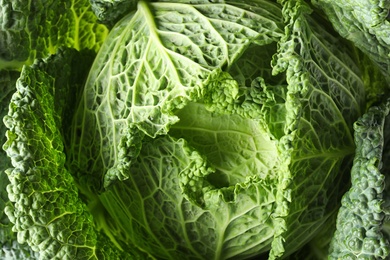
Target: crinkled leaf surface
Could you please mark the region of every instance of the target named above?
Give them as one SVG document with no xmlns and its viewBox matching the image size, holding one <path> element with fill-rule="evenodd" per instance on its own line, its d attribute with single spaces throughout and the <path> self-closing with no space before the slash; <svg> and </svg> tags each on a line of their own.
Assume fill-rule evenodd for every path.
<svg viewBox="0 0 390 260">
<path fill-rule="evenodd" d="M 271 180 L 264 180 L 255 177 L 250 178 L 234 187 L 227 187 L 220 189 L 213 188 L 206 178 L 214 170 L 208 167 L 204 157 L 194 150 L 182 139 L 176 140 L 168 136 L 162 136 L 144 143 L 141 153 L 132 168 L 132 173 L 127 181 L 117 183 L 104 192 L 100 197 L 110 212 L 115 213 L 115 219 L 123 230 L 135 244 L 151 253 L 160 259 L 214 259 L 241 258 L 255 255 L 268 250 L 273 234 L 272 218 L 269 216 L 275 203 L 276 185 L 270 185 Z M 200 206 L 185 198 L 182 194 L 182 189 L 190 195 L 203 188 L 205 194 Z"/>
<path fill-rule="evenodd" d="M 5 123 L 8 129 L 7 136 L 8 140 L 4 147 L 12 162 L 14 168 L 10 169 L 7 173 L 11 183 L 7 188 L 12 205 L 6 208 L 7 215 L 14 224 L 13 230 L 18 232 L 18 242 L 27 243 L 35 251 L 42 252 L 42 257 L 46 259 L 55 257 L 66 258 L 72 256 L 83 257 L 95 255 L 96 235 L 93 229 L 92 217 L 87 213 L 85 205 L 80 201 L 71 176 L 64 167 L 65 157 L 54 106 L 53 93 L 53 78 L 40 71 L 34 72 L 30 67 L 25 67 L 17 84 L 17 91 L 11 101 L 9 115 L 5 119 Z M 30 122 L 28 125 L 23 125 L 24 120 Z M 31 206 L 32 210 L 28 210 Z"/>
<path fill-rule="evenodd" d="M 345 172 L 344 160 L 354 152 L 354 148 L 352 124 L 363 112 L 365 105 L 365 87 L 352 46 L 339 44 L 338 36 L 332 30 L 316 13 L 311 14 L 310 8 L 302 1 L 282 1 L 286 26 L 286 35 L 279 44 L 279 50 L 274 63 L 274 73 L 285 70 L 288 89 L 286 102 L 285 135 L 281 139 L 282 149 L 282 157 L 287 156 L 289 171 L 284 171 L 287 175 L 281 176 L 286 188 L 280 191 L 289 209 L 281 215 L 279 226 L 270 257 L 279 257 L 284 251 L 288 253 L 309 241 L 311 237 L 332 212 L 338 207 L 336 203 L 339 193 L 338 186 L 342 177 L 341 172 Z"/>
<path fill-rule="evenodd" d="M 169 127 L 179 119 L 172 112 L 181 108 L 190 100 L 197 100 L 206 93 L 205 85 L 218 79 L 218 69 L 231 66 L 251 43 L 262 45 L 276 41 L 281 35 L 281 21 L 280 10 L 277 6 L 266 1 L 258 1 L 251 6 L 241 3 L 240 7 L 224 3 L 211 3 L 207 1 L 200 1 L 194 4 L 184 2 L 172 3 L 163 2 L 149 3 L 140 1 L 136 12 L 125 17 L 113 28 L 108 39 L 102 48 L 91 70 L 80 105 L 75 118 L 71 160 L 79 170 L 100 179 L 107 171 L 106 186 L 114 179 L 124 179 L 128 177 L 126 172 L 132 159 L 137 156 L 140 144 L 133 142 L 140 142 L 143 134 L 153 137 L 167 133 Z M 268 9 L 261 8 L 264 3 Z M 140 138 L 133 138 L 136 134 Z"/>
<path fill-rule="evenodd" d="M 97 23 L 97 19 L 92 10 L 88 0 L 45 1 L 30 1 L 20 0 L 12 1 L 2 0 L 0 3 L 0 69 L 5 68 L 21 68 L 23 64 L 32 64 L 35 58 L 43 58 L 50 54 L 55 53 L 58 47 L 64 46 L 79 49 L 92 49 L 97 51 L 108 32 L 106 26 Z"/>
<path fill-rule="evenodd" d="M 65 160 L 63 130 L 62 124 L 68 121 L 61 118 L 66 115 L 64 103 L 54 101 L 59 95 L 67 101 L 65 94 L 72 95 L 67 89 L 72 87 L 75 91 L 76 82 L 83 82 L 84 74 L 77 75 L 84 68 L 82 62 L 72 63 L 71 59 L 84 56 L 75 50 L 67 49 L 45 60 L 39 60 L 32 66 L 25 66 L 21 72 L 21 76 L 16 83 L 16 91 L 11 98 L 8 114 L 3 120 L 7 129 L 7 141 L 3 146 L 12 163 L 12 167 L 6 170 L 10 183 L 7 187 L 9 202 L 5 208 L 5 212 L 13 226 L 12 230 L 17 233 L 18 243 L 26 243 L 33 250 L 39 253 L 40 259 L 100 259 L 104 258 L 115 259 L 129 258 L 133 252 L 123 253 L 116 245 L 97 229 L 87 205 L 79 198 L 79 194 L 72 176 L 65 167 Z M 57 58 L 66 64 L 61 70 L 55 69 L 59 63 Z M 73 69 L 71 65 L 77 64 L 79 69 Z M 86 64 L 91 59 L 82 59 Z"/>
<path fill-rule="evenodd" d="M 0 259 L 35 259 L 39 258 L 39 254 L 31 250 L 28 246 L 17 243 L 17 237 L 16 233 L 12 231 L 12 225 L 4 211 L 5 207 L 10 203 L 6 187 L 9 183 L 8 177 L 4 171 L 11 166 L 11 162 L 4 151 L 0 149 L 0 243 L 1 247 L 0 254 Z M 2 118 L 8 114 L 8 105 L 16 88 L 15 85 L 16 81 L 19 76 L 19 71 L 0 71 L 0 87 L 2 90 L 0 101 L 0 118 Z M 6 133 L 6 128 L 4 124 L 0 124 L 1 143 L 3 144 L 6 140 L 5 131 Z"/>
<path fill-rule="evenodd" d="M 381 0 L 350 0 L 342 1 L 320 0 L 312 0 L 313 3 L 324 11 L 336 30 L 345 38 L 351 41 L 371 58 L 381 70 L 387 79 L 389 85 L 390 76 L 390 21 L 389 16 L 390 2 Z"/>
<path fill-rule="evenodd" d="M 8 112 L 8 105 L 11 99 L 12 95 L 15 91 L 16 87 L 15 85 L 17 80 L 19 76 L 19 71 L 9 71 L 3 70 L 5 71 L 0 71 L 0 87 L 1 91 L 0 104 L 0 117 L 3 118 Z M 10 160 L 6 157 L 6 153 L 2 150 L 0 150 L 0 171 L 2 172 L 10 166 Z M 6 128 L 4 124 L 0 124 L 0 135 L 1 137 L 0 142 L 3 144 L 6 140 L 5 134 Z"/>
<path fill-rule="evenodd" d="M 330 251 L 330 257 L 345 259 L 350 258 L 355 259 L 359 258 L 370 259 L 387 259 L 390 254 L 390 244 L 388 238 L 383 232 L 383 224 L 385 220 L 386 214 L 384 209 L 385 203 L 384 191 L 386 186 L 385 177 L 386 172 L 381 172 L 383 163 L 382 158 L 384 152 L 386 133 L 384 129 L 389 118 L 390 101 L 378 106 L 374 106 L 358 120 L 354 126 L 355 132 L 356 152 L 351 173 L 351 180 L 352 186 L 342 199 L 342 205 L 338 213 L 337 224 L 337 229 L 332 240 Z"/>
<path fill-rule="evenodd" d="M 138 0 L 90 0 L 91 6 L 93 11 L 97 17 L 99 21 L 111 27 L 122 18 L 135 9 L 137 5 Z"/>
<path fill-rule="evenodd" d="M 337 208 L 337 200 L 340 196 L 339 185 L 344 169 L 344 159 L 353 153 L 354 147 L 351 125 L 362 112 L 365 105 L 365 86 L 359 68 L 356 64 L 356 53 L 348 46 L 341 46 L 334 44 L 339 41 L 329 27 L 329 32 L 323 30 L 323 26 L 310 16 L 311 9 L 301 1 L 288 1 L 283 3 L 283 10 L 286 20 L 285 36 L 280 42 L 274 62 L 274 72 L 280 78 L 269 75 L 266 68 L 253 67 L 244 73 L 234 63 L 226 68 L 226 72 L 210 75 L 204 86 L 204 94 L 181 107 L 177 106 L 178 111 L 174 115 L 181 120 L 171 126 L 168 134 L 185 139 L 189 149 L 197 152 L 186 152 L 187 156 L 199 154 L 199 159 L 194 159 L 191 168 L 186 166 L 189 162 L 184 159 L 176 159 L 181 152 L 171 147 L 169 152 L 160 150 L 171 146 L 167 144 L 149 144 L 149 136 L 145 140 L 136 164 L 129 168 L 129 180 L 116 184 L 100 197 L 113 216 L 119 207 L 109 203 L 124 200 L 138 213 L 128 210 L 117 215 L 117 219 L 124 230 L 133 236 L 132 240 L 140 246 L 162 257 L 175 258 L 189 256 L 216 258 L 243 257 L 255 252 L 260 253 L 272 248 L 270 258 L 289 254 L 310 240 Z M 230 231 L 227 224 L 223 230 L 208 217 L 207 220 L 196 219 L 199 224 L 210 225 L 207 234 L 215 244 L 215 253 L 206 246 L 213 243 L 206 239 L 207 245 L 202 244 L 203 251 L 194 248 L 202 231 L 187 231 L 181 222 L 187 223 L 186 218 L 206 210 L 215 218 L 225 220 L 224 215 L 232 216 L 236 213 L 235 222 L 247 218 L 235 209 L 250 202 L 254 209 L 260 207 L 264 214 L 258 220 L 263 240 L 257 236 L 246 237 L 249 231 L 244 228 L 233 237 L 225 234 Z M 251 64 L 251 56 L 243 54 L 242 59 L 234 60 L 239 64 Z M 183 194 L 178 197 L 170 194 L 170 190 L 179 186 Z M 267 61 L 272 45 L 266 44 L 262 53 Z M 183 201 L 192 207 L 184 212 L 182 206 L 174 210 L 171 205 L 182 205 Z M 152 210 L 159 219 L 148 220 L 146 209 Z M 251 200 L 243 198 L 249 194 L 250 187 L 257 187 Z M 168 179 L 178 175 L 171 185 L 165 184 Z M 265 190 L 273 196 L 260 199 Z M 238 250 L 243 247 L 253 245 L 253 249 Z M 170 161 L 180 161 L 170 167 Z M 151 188 L 147 183 L 151 178 L 153 182 Z M 222 210 L 226 202 L 228 213 Z M 136 191 L 132 192 L 126 187 L 134 187 Z M 224 91 L 236 93 L 228 96 Z M 133 219 L 131 223 L 125 222 L 127 218 Z M 169 217 L 174 213 L 181 217 Z M 267 228 L 272 225 L 272 232 Z M 172 229 L 177 230 L 171 235 Z M 159 111 L 164 111 L 163 105 Z M 184 237 L 185 241 L 178 239 Z"/>
</svg>

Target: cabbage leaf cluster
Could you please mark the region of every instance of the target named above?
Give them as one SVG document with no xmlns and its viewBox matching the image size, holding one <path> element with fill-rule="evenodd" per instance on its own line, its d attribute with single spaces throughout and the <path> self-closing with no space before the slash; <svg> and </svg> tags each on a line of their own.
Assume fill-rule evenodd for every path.
<svg viewBox="0 0 390 260">
<path fill-rule="evenodd" d="M 389 182 L 386 178 L 389 153 L 388 140 L 390 103 L 389 99 L 390 31 L 389 17 L 390 3 L 385 1 L 370 1 L 294 0 L 175 0 L 142 1 L 126 0 L 81 0 L 24 2 L 16 0 L 0 2 L 0 88 L 0 115 L 3 119 L 0 130 L 3 149 L 0 153 L 0 225 L 1 259 L 247 259 L 254 258 L 281 259 L 385 259 L 390 256 L 389 227 Z"/>
</svg>

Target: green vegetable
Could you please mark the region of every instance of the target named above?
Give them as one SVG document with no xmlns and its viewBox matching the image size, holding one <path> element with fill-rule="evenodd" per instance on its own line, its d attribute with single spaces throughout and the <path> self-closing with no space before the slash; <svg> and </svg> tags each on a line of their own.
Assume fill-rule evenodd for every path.
<svg viewBox="0 0 390 260">
<path fill-rule="evenodd" d="M 0 69 L 19 69 L 25 64 L 29 64 L 33 63 L 35 58 L 43 58 L 50 54 L 54 54 L 58 48 L 62 46 L 71 47 L 78 49 L 93 49 L 97 51 L 107 34 L 107 28 L 103 25 L 97 23 L 97 18 L 92 11 L 90 6 L 88 0 L 46 1 L 35 1 L 13 0 L 11 1 L 5 0 L 0 2 Z"/>
<path fill-rule="evenodd" d="M 384 193 L 386 185 L 385 176 L 381 171 L 382 166 L 384 162 L 382 161 L 385 145 L 385 133 L 389 130 L 386 129 L 390 107 L 390 101 L 380 106 L 371 107 L 368 112 L 355 123 L 355 132 L 356 152 L 351 173 L 352 188 L 343 196 L 342 202 L 342 206 L 339 211 L 337 221 L 337 230 L 333 238 L 330 249 L 331 257 L 339 259 L 360 257 L 366 259 L 386 259 L 390 253 L 390 244 L 386 236 L 383 232 L 382 227 L 386 217 L 385 198 Z"/>
<path fill-rule="evenodd" d="M 390 6 L 390 1 L 372 0 L 365 0 L 353 1 L 349 0 L 343 1 L 321 0 L 313 0 L 313 3 L 324 11 L 340 35 L 353 42 L 357 47 L 361 49 L 379 66 L 385 77 L 389 80 L 390 70 L 390 40 L 389 36 L 390 30 L 390 18 L 389 14 Z"/>
<path fill-rule="evenodd" d="M 9 114 L 3 121 L 8 129 L 7 134 L 8 141 L 4 144 L 4 148 L 11 159 L 14 169 L 6 171 L 11 183 L 7 188 L 12 206 L 5 208 L 5 212 L 14 224 L 13 230 L 18 232 L 18 242 L 22 243 L 26 242 L 35 251 L 40 252 L 42 258 L 64 258 L 71 256 L 78 258 L 89 257 L 96 255 L 95 245 L 96 235 L 93 231 L 93 224 L 91 216 L 80 200 L 70 175 L 64 167 L 65 157 L 60 131 L 62 123 L 55 108 L 54 98 L 57 90 L 54 85 L 54 78 L 38 68 L 24 67 L 16 85 L 17 91 L 11 99 Z M 70 57 L 68 53 L 64 53 L 65 56 Z"/>
<path fill-rule="evenodd" d="M 21 259 L 280 259 L 356 259 L 387 259 L 390 253 L 387 230 L 389 215 L 389 182 L 385 180 L 390 155 L 387 143 L 389 102 L 389 63 L 387 1 L 357 1 L 357 9 L 352 1 L 257 0 L 191 0 L 161 1 L 104 0 L 25 3 L 15 0 L 0 4 L 0 84 L 0 113 L 4 123 L 0 125 L 4 151 L 0 153 L 0 240 L 2 247 L 0 258 Z"/>
<path fill-rule="evenodd" d="M 7 191 L 7 185 L 9 184 L 9 180 L 5 172 L 5 170 L 11 166 L 10 160 L 7 157 L 5 151 L 1 150 L 0 153 L 0 222 L 0 242 L 1 246 L 0 257 L 2 259 L 35 259 L 39 257 L 39 253 L 34 252 L 27 245 L 19 244 L 16 240 L 16 235 L 12 230 L 12 224 L 4 211 L 5 207 L 10 204 Z M 8 112 L 8 105 L 11 99 L 14 89 L 13 87 L 20 74 L 16 71 L 2 71 L 0 74 L 0 83 L 2 87 L 0 114 L 2 119 Z M 2 123 L 0 129 L 2 144 L 6 141 L 5 131 L 6 133 L 6 127 Z"/>
<path fill-rule="evenodd" d="M 263 15 L 252 13 L 230 5 L 202 4 L 197 5 L 165 3 L 148 3 L 140 2 L 137 12 L 128 15 L 114 27 L 95 60 L 85 86 L 82 100 L 76 113 L 71 152 L 72 159 L 83 174 L 88 174 L 99 181 L 105 175 L 105 187 L 115 178 L 123 179 L 128 177 L 128 161 L 137 156 L 142 137 L 137 136 L 145 134 L 152 137 L 167 133 L 171 125 L 177 122 L 178 118 L 173 111 L 184 107 L 188 101 L 197 101 L 205 94 L 212 100 L 214 95 L 218 95 L 219 100 L 209 102 L 217 106 L 224 106 L 233 101 L 238 91 L 238 86 L 231 80 L 224 81 L 221 77 L 226 77 L 220 68 L 230 66 L 244 51 L 252 43 L 264 45 L 274 42 L 281 37 L 281 22 L 280 11 L 275 6 Z M 229 27 L 224 28 L 224 23 L 229 19 Z M 221 85 L 217 89 L 208 85 Z M 189 24 L 187 29 L 185 23 L 178 27 L 183 21 Z M 274 21 L 279 12 L 279 20 Z M 107 145 L 111 143 L 118 145 Z"/>
<path fill-rule="evenodd" d="M 111 27 L 122 17 L 128 13 L 135 9 L 138 1 L 136 0 L 114 0 L 116 1 L 108 0 L 90 0 L 91 5 L 92 9 L 99 21 Z"/>
<path fill-rule="evenodd" d="M 66 97 L 71 95 L 70 86 L 74 88 L 81 83 L 90 64 L 88 56 L 73 50 L 64 50 L 46 60 L 38 60 L 32 67 L 24 67 L 16 84 L 16 91 L 11 98 L 8 114 L 4 119 L 4 123 L 8 130 L 6 134 L 8 139 L 4 146 L 8 156 L 11 160 L 13 167 L 6 171 L 10 182 L 7 188 L 9 200 L 13 204 L 5 206 L 5 212 L 10 220 L 14 225 L 12 230 L 18 233 L 18 242 L 22 244 L 27 243 L 34 251 L 39 252 L 42 259 L 64 258 L 89 259 L 100 259 L 104 257 L 111 259 L 121 259 L 120 252 L 116 252 L 114 243 L 110 242 L 103 233 L 99 233 L 90 212 L 79 196 L 71 175 L 65 167 L 65 155 L 63 151 L 63 139 L 66 120 L 66 105 L 60 102 L 54 102 L 55 98 L 69 102 Z M 74 59 L 84 56 L 83 63 L 74 64 Z M 74 66 L 63 67 L 63 63 Z M 78 75 L 82 77 L 75 78 Z"/>
<path fill-rule="evenodd" d="M 284 37 L 281 29 L 282 13 L 279 7 L 270 3 L 266 14 L 259 11 L 252 13 L 232 5 L 178 4 L 163 3 L 140 3 L 136 12 L 126 17 L 115 26 L 97 57 L 88 79 L 76 117 L 71 150 L 76 172 L 91 176 L 86 182 L 90 185 L 104 178 L 107 191 L 99 195 L 102 202 L 133 243 L 160 258 L 190 258 L 194 256 L 221 259 L 252 256 L 271 249 L 271 257 L 288 254 L 308 241 L 318 228 L 336 208 L 337 192 L 333 191 L 340 179 L 336 173 L 340 172 L 343 160 L 354 151 L 352 125 L 364 108 L 364 85 L 358 68 L 354 62 L 356 54 L 333 44 L 336 40 L 310 17 L 308 6 L 302 3 L 286 3 L 284 17 L 289 20 Z M 254 54 L 264 61 L 259 67 L 253 65 L 243 73 L 238 69 L 250 62 Z M 205 28 L 198 29 L 216 39 L 192 33 L 194 20 Z M 277 80 L 269 73 L 272 56 L 276 51 L 274 74 L 279 73 Z M 153 140 L 162 135 L 173 136 L 157 144 Z M 240 17 L 251 17 L 250 29 Z M 188 200 L 193 203 L 191 213 L 186 213 Z M 313 230 L 298 240 L 294 237 L 308 230 Z M 181 148 L 170 148 L 172 143 L 180 142 Z M 221 27 L 229 14 L 229 26 Z M 126 180 L 110 186 L 115 179 Z M 164 151 L 153 151 L 155 147 L 164 147 Z M 201 41 L 198 48 L 193 47 L 196 40 Z M 236 31 L 249 34 L 238 37 Z M 101 186 L 94 186 L 91 190 L 99 190 Z M 137 187 L 146 187 L 136 193 Z M 296 42 L 305 42 L 300 47 Z M 280 43 L 277 51 L 275 42 Z M 123 213 L 117 214 L 120 207 Z"/>
</svg>

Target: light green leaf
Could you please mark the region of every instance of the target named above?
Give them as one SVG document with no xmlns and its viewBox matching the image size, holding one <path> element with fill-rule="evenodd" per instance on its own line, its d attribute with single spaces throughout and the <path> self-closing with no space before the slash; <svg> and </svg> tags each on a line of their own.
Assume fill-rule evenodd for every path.
<svg viewBox="0 0 390 260">
<path fill-rule="evenodd" d="M 169 133 L 178 138 L 183 138 L 199 151 L 202 155 L 206 157 L 208 162 L 217 171 L 209 177 L 209 181 L 218 188 L 226 187 L 245 182 L 246 178 L 256 175 L 263 179 L 270 178 L 276 178 L 279 162 L 276 142 L 269 138 L 259 119 L 254 119 L 246 118 L 236 114 L 219 115 L 218 113 L 213 113 L 207 110 L 204 105 L 197 103 L 191 103 L 177 113 L 180 120 L 177 124 L 173 125 Z"/>
<path fill-rule="evenodd" d="M 134 163 L 128 180 L 116 183 L 100 195 L 100 199 L 111 214 L 116 223 L 126 232 L 127 238 L 140 247 L 154 255 L 159 259 L 214 259 L 243 258 L 252 256 L 268 250 L 273 234 L 272 218 L 269 214 L 274 206 L 276 189 L 271 180 L 263 180 L 253 177 L 232 187 L 216 188 L 212 185 L 219 183 L 208 178 L 213 172 L 212 168 L 208 167 L 204 157 L 191 147 L 182 139 L 177 140 L 167 135 L 144 142 L 140 155 Z M 198 199 L 203 198 L 194 203 L 194 198 Z"/>
<path fill-rule="evenodd" d="M 87 173 L 100 180 L 106 172 L 110 172 L 105 185 L 109 184 L 115 175 L 120 179 L 125 179 L 127 174 L 123 167 L 136 157 L 138 148 L 128 142 L 128 136 L 138 131 L 152 137 L 167 133 L 170 126 L 179 120 L 172 112 L 183 107 L 189 100 L 196 100 L 205 95 L 205 84 L 218 79 L 213 72 L 232 65 L 251 44 L 265 45 L 277 40 L 281 34 L 281 16 L 277 20 L 278 7 L 265 1 L 258 1 L 258 6 L 263 2 L 270 7 L 269 11 L 259 11 L 260 7 L 241 4 L 243 8 L 223 3 L 210 3 L 206 1 L 200 1 L 194 4 L 161 2 L 155 3 L 148 3 L 140 1 L 136 12 L 125 17 L 114 27 L 99 54 L 91 70 L 75 120 L 71 160 L 79 171 Z M 120 147 L 109 145 L 113 143 L 120 144 Z"/>
<path fill-rule="evenodd" d="M 339 194 L 338 189 L 342 176 L 341 172 L 345 172 L 349 161 L 348 157 L 354 153 L 353 131 L 352 124 L 364 111 L 365 105 L 365 86 L 359 68 L 356 64 L 357 57 L 353 46 L 340 44 L 337 36 L 328 24 L 304 2 L 299 1 L 280 1 L 283 5 L 283 13 L 286 23 L 285 36 L 279 43 L 279 49 L 273 64 L 275 74 L 285 72 L 288 85 L 287 90 L 285 108 L 287 112 L 284 121 L 284 134 L 281 140 L 282 157 L 289 161 L 287 174 L 280 177 L 286 188 L 278 190 L 289 210 L 280 214 L 277 230 L 270 257 L 277 258 L 305 244 L 316 234 L 321 226 L 337 207 L 337 203 Z"/>
</svg>

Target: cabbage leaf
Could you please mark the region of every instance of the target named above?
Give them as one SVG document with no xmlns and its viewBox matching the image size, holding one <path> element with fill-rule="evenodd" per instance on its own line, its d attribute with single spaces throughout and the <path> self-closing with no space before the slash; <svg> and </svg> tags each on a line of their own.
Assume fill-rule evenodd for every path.
<svg viewBox="0 0 390 260">
<path fill-rule="evenodd" d="M 390 248 L 386 234 L 390 216 L 389 183 L 385 178 L 390 155 L 387 143 L 389 102 L 382 103 L 389 95 L 388 1 L 353 1 L 305 0 L 166 0 L 146 1 L 122 0 L 15 1 L 0 1 L 0 116 L 4 118 L 0 128 L 4 151 L 0 151 L 0 258 L 47 259 L 247 259 L 356 258 L 388 258 Z"/>
<path fill-rule="evenodd" d="M 4 211 L 5 207 L 11 203 L 9 199 L 6 187 L 9 183 L 9 179 L 5 172 L 7 168 L 11 167 L 11 162 L 4 150 L 0 150 L 0 242 L 1 246 L 0 257 L 2 259 L 36 259 L 39 257 L 39 253 L 32 251 L 30 247 L 17 242 L 17 234 L 12 231 L 12 224 Z M 2 118 L 8 114 L 8 105 L 14 92 L 14 87 L 19 75 L 19 71 L 2 71 L 0 74 L 0 85 L 2 88 L 2 96 L 0 100 L 0 117 Z M 1 142 L 2 143 L 6 142 L 6 138 L 5 133 L 7 129 L 3 123 L 0 127 L 0 133 L 2 137 Z"/>
<path fill-rule="evenodd" d="M 342 199 L 342 206 L 338 212 L 337 223 L 337 229 L 332 239 L 330 250 L 330 257 L 335 258 L 343 258 L 386 259 L 390 254 L 390 243 L 387 236 L 384 232 L 383 227 L 384 223 L 388 217 L 388 202 L 385 201 L 386 176 L 386 172 L 382 172 L 384 148 L 386 144 L 385 139 L 389 138 L 388 131 L 384 128 L 390 126 L 388 122 L 389 118 L 390 102 L 388 101 L 379 106 L 373 106 L 354 125 L 355 132 L 356 152 L 353 166 L 351 172 L 351 178 L 352 186 Z"/>
<path fill-rule="evenodd" d="M 90 211 L 86 205 L 79 196 L 77 188 L 74 184 L 72 176 L 65 166 L 64 139 L 68 113 L 66 105 L 70 105 L 72 94 L 69 90 L 75 91 L 83 83 L 83 79 L 92 59 L 88 58 L 91 53 L 80 53 L 73 49 L 65 49 L 50 57 L 46 60 L 38 60 L 31 66 L 24 66 L 19 78 L 16 83 L 16 91 L 11 97 L 8 113 L 4 118 L 7 140 L 3 147 L 11 161 L 12 166 L 5 171 L 9 180 L 7 187 L 8 198 L 11 203 L 6 203 L 4 211 L 12 224 L 12 231 L 17 233 L 17 243 L 26 244 L 34 251 L 39 253 L 39 259 L 51 259 L 55 258 L 68 259 L 74 258 L 79 259 L 120 259 L 132 257 L 135 250 L 128 253 L 123 252 L 103 233 L 96 226 Z M 71 61 L 84 56 L 83 63 L 76 64 Z M 53 102 L 60 96 L 63 102 Z M 17 253 L 23 252 L 18 249 Z M 64 62 L 67 66 L 63 67 Z"/>
<path fill-rule="evenodd" d="M 304 1 L 281 1 L 281 5 L 266 1 L 254 1 L 250 8 L 245 2 L 213 3 L 199 1 L 192 4 L 182 1 L 177 3 L 155 2 L 151 3 L 139 2 L 137 10 L 125 17 L 114 26 L 94 63 L 75 117 L 71 142 L 71 167 L 82 176 L 80 184 L 100 193 L 99 197 L 121 232 L 120 239 L 128 239 L 138 247 L 162 259 L 189 259 L 194 258 L 223 259 L 253 256 L 270 251 L 270 259 L 288 255 L 308 242 L 337 210 L 342 180 L 355 149 L 352 125 L 365 109 L 365 78 L 358 65 L 359 55 L 355 48 L 347 43 L 340 46 L 338 37 L 329 24 L 324 31 L 325 21 L 315 19 L 316 15 Z"/>
<path fill-rule="evenodd" d="M 94 14 L 89 4 L 88 0 L 44 1 L 35 1 L 15 0 L 13 1 L 0 1 L 0 69 L 21 69 L 24 64 L 32 64 L 36 58 L 43 58 L 50 54 L 54 54 L 58 48 L 62 46 L 75 48 L 79 50 L 86 49 L 92 49 L 97 51 L 108 33 L 106 26 L 97 23 L 97 18 Z"/>
<path fill-rule="evenodd" d="M 321 0 L 311 0 L 315 5 L 323 10 L 337 31 L 345 38 L 351 41 L 371 58 L 380 69 L 386 78 L 388 83 L 390 82 L 390 21 L 389 17 L 390 1 L 374 0 L 361 0 L 355 1 L 347 0 L 343 1 Z"/>
<path fill-rule="evenodd" d="M 132 159 L 138 155 L 142 135 L 155 136 L 167 133 L 170 126 L 179 120 L 172 111 L 182 108 L 190 100 L 199 99 L 207 91 L 206 86 L 210 82 L 220 83 L 218 78 L 222 67 L 230 67 L 252 42 L 262 45 L 275 41 L 282 35 L 280 9 L 264 1 L 270 7 L 266 11 L 258 7 L 259 12 L 255 13 L 232 5 L 220 4 L 199 4 L 167 3 L 163 2 L 153 3 L 140 2 L 137 12 L 128 15 L 113 28 L 94 62 L 76 115 L 71 151 L 71 160 L 76 163 L 77 171 L 90 176 L 95 184 L 107 170 L 105 178 L 105 187 L 116 179 L 127 179 L 127 171 Z M 234 96 L 236 86 L 227 84 L 226 99 Z M 114 143 L 120 145 L 108 145 Z"/>
</svg>

